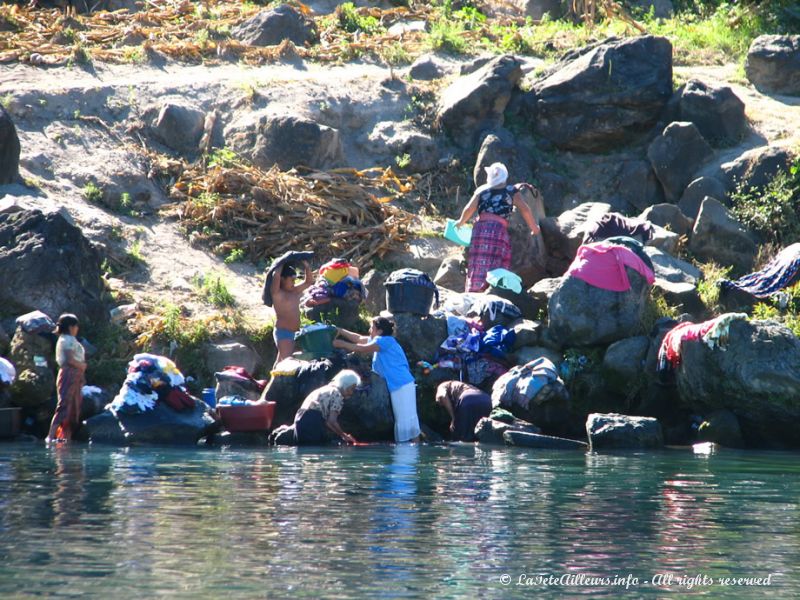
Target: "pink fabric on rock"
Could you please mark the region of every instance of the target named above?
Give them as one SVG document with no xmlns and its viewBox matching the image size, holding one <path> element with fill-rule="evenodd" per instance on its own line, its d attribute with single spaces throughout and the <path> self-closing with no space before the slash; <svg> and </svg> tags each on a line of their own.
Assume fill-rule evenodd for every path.
<svg viewBox="0 0 800 600">
<path fill-rule="evenodd" d="M 629 290 L 631 286 L 625 267 L 631 268 L 644 277 L 648 284 L 652 284 L 655 278 L 653 272 L 633 251 L 626 247 L 605 242 L 580 245 L 575 258 L 567 271 L 567 275 L 577 277 L 592 286 L 611 291 L 622 292 Z"/>
</svg>

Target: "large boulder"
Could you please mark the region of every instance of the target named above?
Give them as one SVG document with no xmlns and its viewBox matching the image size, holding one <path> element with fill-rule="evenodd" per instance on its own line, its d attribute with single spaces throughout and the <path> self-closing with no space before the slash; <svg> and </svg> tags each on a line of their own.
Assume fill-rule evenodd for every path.
<svg viewBox="0 0 800 600">
<path fill-rule="evenodd" d="M 301 116 L 289 115 L 272 115 L 268 113 L 260 112 L 247 115 L 227 128 L 225 134 L 226 142 L 231 148 L 247 157 L 257 166 L 264 169 L 269 169 L 276 165 L 284 171 L 300 165 L 320 169 L 336 166 L 342 161 L 343 153 L 339 131 Z"/>
<path fill-rule="evenodd" d="M 96 443 L 131 446 L 136 445 L 195 445 L 199 439 L 206 436 L 216 424 L 205 402 L 197 401 L 194 408 L 182 411 L 177 411 L 159 401 L 153 409 L 141 413 L 129 414 L 120 411 L 115 415 L 108 410 L 85 421 L 84 425 L 87 430 L 90 442 Z"/>
<path fill-rule="evenodd" d="M 693 225 L 693 220 L 685 216 L 677 205 L 666 203 L 654 205 L 648 208 L 640 214 L 639 220 L 648 221 L 654 224 L 669 230 L 681 236 L 687 235 L 691 232 Z"/>
<path fill-rule="evenodd" d="M 102 299 L 104 289 L 99 253 L 84 236 L 80 229 L 60 212 L 44 213 L 38 210 L 21 210 L 0 215 L 0 312 L 13 315 L 39 310 L 54 317 L 66 312 L 75 313 L 84 324 L 93 327 L 107 322 L 108 318 Z"/>
<path fill-rule="evenodd" d="M 251 347 L 236 341 L 217 343 L 209 344 L 206 350 L 206 366 L 209 372 L 214 373 L 222 370 L 227 366 L 240 366 L 253 375 L 262 362 L 260 357 Z"/>
<path fill-rule="evenodd" d="M 186 103 L 172 102 L 164 102 L 152 123 L 151 130 L 154 137 L 168 147 L 179 152 L 191 153 L 197 151 L 199 143 L 204 131 L 205 113 L 197 107 Z"/>
<path fill-rule="evenodd" d="M 546 17 L 553 20 L 560 18 L 565 15 L 565 8 L 563 0 L 512 0 L 512 3 L 517 9 L 522 16 L 529 17 L 535 20 L 540 20 Z"/>
<path fill-rule="evenodd" d="M 465 290 L 465 273 L 462 259 L 455 257 L 450 257 L 443 260 L 434 278 L 434 282 L 438 287 L 442 287 L 462 294 Z"/>
<path fill-rule="evenodd" d="M 678 390 L 683 403 L 701 415 L 719 409 L 728 409 L 738 417 L 745 440 L 751 445 L 800 447 L 800 438 L 797 434 L 800 423 L 800 339 L 782 325 L 769 321 L 750 321 L 738 320 L 731 323 L 727 341 L 723 347 L 709 348 L 703 341 L 684 341 L 681 346 L 681 360 L 676 376 Z"/>
<path fill-rule="evenodd" d="M 391 406 L 391 398 L 385 380 L 380 376 L 373 372 L 351 398 L 346 399 L 339 420 L 343 430 L 351 434 L 359 441 L 390 441 L 394 439 L 393 433 L 394 421 Z"/>
<path fill-rule="evenodd" d="M 367 296 L 364 302 L 364 306 L 367 312 L 372 315 L 377 315 L 382 311 L 386 309 L 386 303 L 385 282 L 389 274 L 383 271 L 372 269 L 365 274 L 361 281 L 366 292 Z"/>
<path fill-rule="evenodd" d="M 301 46 L 308 42 L 314 42 L 317 37 L 317 32 L 313 21 L 304 17 L 302 13 L 296 8 L 287 4 L 282 4 L 273 9 L 262 11 L 231 29 L 231 36 L 248 46 L 267 46 L 278 45 L 284 40 L 289 40 L 295 44 Z"/>
<path fill-rule="evenodd" d="M 421 316 L 409 313 L 399 313 L 392 316 L 396 326 L 394 335 L 398 342 L 405 352 L 408 362 L 412 366 L 419 361 L 434 362 L 439 346 L 448 338 L 447 322 L 446 318 L 431 315 Z"/>
<path fill-rule="evenodd" d="M 575 347 L 607 344 L 636 335 L 641 331 L 644 312 L 646 305 L 649 286 L 643 277 L 631 269 L 626 269 L 631 286 L 626 292 L 614 292 L 595 287 L 576 277 L 566 276 L 551 297 L 548 308 L 548 329 L 550 337 L 562 347 Z"/>
<path fill-rule="evenodd" d="M 509 221 L 508 229 L 512 254 L 510 270 L 518 275 L 522 280 L 523 287 L 528 287 L 547 276 L 547 253 L 543 235 L 532 235 L 530 229 L 522 217 L 519 211 L 515 210 Z M 520 194 L 523 200 L 529 207 L 537 223 L 541 224 L 545 217 L 543 199 L 541 194 L 535 195 L 525 188 Z"/>
<path fill-rule="evenodd" d="M 534 98 L 533 128 L 536 133 L 549 140 L 562 149 L 580 152 L 601 152 L 614 150 L 646 133 L 656 123 L 663 108 L 672 94 L 672 46 L 665 37 L 643 36 L 603 43 L 580 50 L 568 57 L 545 77 L 534 82 L 531 92 Z"/>
<path fill-rule="evenodd" d="M 555 277 L 553 278 L 546 278 L 539 281 L 535 285 L 528 289 L 526 293 L 532 299 L 538 317 L 538 312 L 546 312 L 550 299 L 553 294 L 559 287 L 561 283 L 561 277 Z"/>
<path fill-rule="evenodd" d="M 9 114 L 1 104 L 0 106 L 0 185 L 14 183 L 18 177 L 18 173 L 20 153 L 20 143 L 15 126 Z"/>
<path fill-rule="evenodd" d="M 412 79 L 419 80 L 428 81 L 442 78 L 452 69 L 434 54 L 425 54 L 418 57 L 412 64 L 409 70 L 409 74 Z"/>
<path fill-rule="evenodd" d="M 559 352 L 552 349 L 540 346 L 523 346 L 515 350 L 509 357 L 512 362 L 516 365 L 524 365 L 529 363 L 542 357 L 546 358 L 551 361 L 554 365 L 560 365 L 563 360 L 563 355 Z"/>
<path fill-rule="evenodd" d="M 591 202 L 582 204 L 570 210 L 564 212 L 556 218 L 548 217 L 541 221 L 542 235 L 547 252 L 547 264 L 548 272 L 555 275 L 562 275 L 574 258 L 587 230 L 591 229 L 604 214 L 610 212 L 611 207 L 608 203 Z"/>
<path fill-rule="evenodd" d="M 295 414 L 308 394 L 314 390 L 330 382 L 334 375 L 343 368 L 343 362 L 337 354 L 330 359 L 318 359 L 310 361 L 299 361 L 292 358 L 285 359 L 274 366 L 272 379 L 262 394 L 262 399 L 276 402 L 275 414 L 273 418 L 273 427 L 293 423 Z"/>
<path fill-rule="evenodd" d="M 698 438 L 700 441 L 716 443 L 729 448 L 740 448 L 744 446 L 743 438 L 739 421 L 735 414 L 728 410 L 722 409 L 713 411 L 708 414 L 698 429 Z"/>
<path fill-rule="evenodd" d="M 602 365 L 606 383 L 610 389 L 618 393 L 625 394 L 634 389 L 644 376 L 644 365 L 650 343 L 648 336 L 636 336 L 615 342 L 608 347 L 605 353 Z"/>
<path fill-rule="evenodd" d="M 522 77 L 521 61 L 510 55 L 505 55 L 496 58 L 472 74 L 459 78 L 442 93 L 438 108 L 438 122 L 441 128 L 459 145 L 466 148 L 474 146 L 478 140 L 480 132 L 494 129 L 503 125 L 503 113 L 511 97 L 512 91 Z"/>
<path fill-rule="evenodd" d="M 723 266 L 732 265 L 737 271 L 744 272 L 749 271 L 753 265 L 757 248 L 750 233 L 743 228 L 739 222 L 734 219 L 723 205 L 712 198 L 706 198 L 703 202 L 692 232 L 689 245 L 689 250 L 702 260 L 714 261 Z"/>
<path fill-rule="evenodd" d="M 654 283 L 654 291 L 662 296 L 668 305 L 675 308 L 682 313 L 687 313 L 691 315 L 700 315 L 704 313 L 706 308 L 700 297 L 696 284 L 685 282 L 673 282 L 661 279 L 657 279 Z"/>
<path fill-rule="evenodd" d="M 503 433 L 503 439 L 507 445 L 545 449 L 558 449 L 567 450 L 571 449 L 584 450 L 588 449 L 588 445 L 584 442 L 576 440 L 521 431 L 508 430 Z"/>
<path fill-rule="evenodd" d="M 717 146 L 724 146 L 733 145 L 739 141 L 745 133 L 747 128 L 747 120 L 745 114 L 745 105 L 729 86 L 713 86 L 693 78 L 684 87 L 679 100 L 681 120 L 694 123 L 702 136 L 710 143 Z"/>
<path fill-rule="evenodd" d="M 720 168 L 722 173 L 720 178 L 730 192 L 738 188 L 763 189 L 778 173 L 788 171 L 795 157 L 793 153 L 785 148 L 777 146 L 762 146 L 745 152 L 732 161 L 722 164 Z"/>
<path fill-rule="evenodd" d="M 518 145 L 513 135 L 508 130 L 501 128 L 486 135 L 481 144 L 473 170 L 473 181 L 476 186 L 486 183 L 486 175 L 485 168 L 496 162 L 502 162 L 508 169 L 509 182 L 513 183 L 520 182 L 530 182 L 532 178 L 532 155 L 523 148 Z"/>
<path fill-rule="evenodd" d="M 612 180 L 611 185 L 612 192 L 609 201 L 614 211 L 627 214 L 645 209 L 651 206 L 664 202 L 664 193 L 661 185 L 651 165 L 647 160 L 624 160 L 619 166 L 617 173 Z"/>
<path fill-rule="evenodd" d="M 29 408 L 37 408 L 48 403 L 55 394 L 55 375 L 57 367 L 54 357 L 54 346 L 52 340 L 38 334 L 27 333 L 19 327 L 12 338 L 9 359 L 15 366 L 17 373 L 17 378 L 11 388 L 13 405 Z"/>
<path fill-rule="evenodd" d="M 678 206 L 682 213 L 692 220 L 696 219 L 703 201 L 706 197 L 710 197 L 727 204 L 728 190 L 726 185 L 716 177 L 710 176 L 703 176 L 695 179 L 685 188 L 678 203 Z"/>
<path fill-rule="evenodd" d="M 745 64 L 745 73 L 753 85 L 762 92 L 792 95 L 800 95 L 800 35 L 761 35 L 751 43 Z"/>
<path fill-rule="evenodd" d="M 691 182 L 699 166 L 713 155 L 713 151 L 693 123 L 685 122 L 674 122 L 667 126 L 659 137 L 654 140 L 648 148 L 647 154 L 657 177 L 662 184 L 667 202 L 677 202 L 680 198 L 687 185 Z"/>
<path fill-rule="evenodd" d="M 363 148 L 374 156 L 386 155 L 397 160 L 397 157 L 406 157 L 408 162 L 401 167 L 406 171 L 417 173 L 430 170 L 437 166 L 440 154 L 439 146 L 432 136 L 419 130 L 411 123 L 407 121 L 396 122 L 392 121 L 378 122 L 362 144 Z"/>
<path fill-rule="evenodd" d="M 604 414 L 598 413 L 592 413 L 587 417 L 586 429 L 592 450 L 605 449 L 638 449 L 659 448 L 663 446 L 663 433 L 660 423 L 655 418 L 630 416 L 613 413 Z"/>
<path fill-rule="evenodd" d="M 477 423 L 475 429 L 475 436 L 480 443 L 485 444 L 490 444 L 501 445 L 505 443 L 504 437 L 504 433 L 508 431 L 520 431 L 535 434 L 541 433 L 540 428 L 533 424 L 515 418 L 509 422 L 493 419 L 489 417 L 483 417 Z"/>
</svg>

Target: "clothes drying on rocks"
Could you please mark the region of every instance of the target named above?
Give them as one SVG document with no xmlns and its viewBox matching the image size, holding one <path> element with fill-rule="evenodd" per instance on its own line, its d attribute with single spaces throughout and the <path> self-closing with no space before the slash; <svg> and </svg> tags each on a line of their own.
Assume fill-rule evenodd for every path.
<svg viewBox="0 0 800 600">
<path fill-rule="evenodd" d="M 651 259 L 644 249 L 644 245 L 639 241 L 637 239 L 626 236 L 615 236 L 605 240 L 606 243 L 614 244 L 624 246 L 630 249 L 638 256 L 651 271 L 655 271 L 654 266 Z"/>
<path fill-rule="evenodd" d="M 509 290 L 518 294 L 522 292 L 522 279 L 516 274 L 504 268 L 498 268 L 488 272 L 486 276 L 486 280 L 489 285 L 494 288 L 499 288 Z"/>
<path fill-rule="evenodd" d="M 37 310 L 17 317 L 15 321 L 16 326 L 20 328 L 25 332 L 30 334 L 43 333 L 50 333 L 54 331 L 56 326 L 50 317 L 44 313 Z"/>
<path fill-rule="evenodd" d="M 240 395 L 229 395 L 221 397 L 217 401 L 217 406 L 245 406 L 258 404 L 261 401 L 246 398 Z"/>
<path fill-rule="evenodd" d="M 484 294 L 479 296 L 470 310 L 470 314 L 478 315 L 483 322 L 493 322 L 501 318 L 509 321 L 513 321 L 522 317 L 522 313 L 514 303 L 508 300 L 492 294 Z"/>
<path fill-rule="evenodd" d="M 164 356 L 143 353 L 137 355 L 129 362 L 127 376 L 118 394 L 105 408 L 115 414 L 119 412 L 130 413 L 146 412 L 155 408 L 157 402 L 161 401 L 177 410 L 190 405 L 183 394 L 189 395 L 182 387 L 185 381 L 183 376 L 172 361 Z M 181 389 L 182 393 L 175 394 L 167 401 L 170 394 L 174 389 Z M 191 398 L 191 408 L 195 401 Z"/>
<path fill-rule="evenodd" d="M 748 316 L 744 313 L 727 313 L 700 323 L 686 322 L 678 324 L 666 334 L 659 348 L 657 367 L 657 371 L 670 371 L 675 369 L 681 364 L 681 346 L 684 341 L 702 340 L 710 348 L 721 347 L 727 339 L 730 325 L 734 320 L 747 320 Z"/>
<path fill-rule="evenodd" d="M 343 259 L 333 259 L 320 267 L 319 274 L 331 285 L 335 284 L 347 276 L 352 266 L 349 262 Z"/>
<path fill-rule="evenodd" d="M 655 280 L 654 272 L 642 260 L 637 254 L 627 247 L 606 242 L 596 242 L 580 246 L 575 257 L 566 274 L 582 280 L 594 287 L 616 292 L 623 292 L 629 290 L 631 286 L 626 267 L 633 269 L 645 278 L 648 284 L 652 284 Z"/>
<path fill-rule="evenodd" d="M 257 399 L 266 385 L 265 381 L 257 380 L 248 372 L 244 368 L 237 366 L 226 366 L 223 370 L 214 374 L 216 384 L 215 389 L 216 398 L 239 395 L 251 399 Z"/>
<path fill-rule="evenodd" d="M 795 243 L 783 249 L 761 270 L 751 273 L 733 281 L 724 279 L 720 281 L 720 286 L 724 289 L 737 288 L 757 298 L 766 298 L 800 281 L 800 243 Z"/>
<path fill-rule="evenodd" d="M 586 231 L 583 240 L 583 244 L 587 244 L 604 240 L 610 237 L 619 236 L 624 236 L 637 238 L 644 242 L 649 241 L 654 235 L 655 231 L 651 223 L 625 217 L 618 213 L 607 213 L 598 220 L 595 225 Z"/>
<path fill-rule="evenodd" d="M 514 367 L 495 382 L 492 389 L 492 406 L 508 408 L 517 405 L 526 411 L 531 403 L 545 386 L 559 380 L 558 373 L 555 365 L 548 358 L 541 357 L 524 365 Z"/>
<path fill-rule="evenodd" d="M 16 370 L 14 366 L 11 362 L 4 358 L 0 356 L 0 382 L 7 384 L 13 383 L 16 377 Z"/>
<path fill-rule="evenodd" d="M 340 298 L 352 303 L 359 304 L 365 300 L 367 296 L 366 290 L 360 280 L 354 277 L 348 275 L 338 279 L 336 283 L 332 283 L 324 278 L 320 278 L 309 288 L 304 292 L 301 298 L 300 305 L 309 308 L 329 303 L 333 298 Z"/>
</svg>

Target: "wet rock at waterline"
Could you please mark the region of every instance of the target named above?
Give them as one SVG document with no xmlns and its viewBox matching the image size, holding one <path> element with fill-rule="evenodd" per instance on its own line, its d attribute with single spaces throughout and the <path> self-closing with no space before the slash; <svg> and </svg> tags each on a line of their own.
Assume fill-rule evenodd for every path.
<svg viewBox="0 0 800 600">
<path fill-rule="evenodd" d="M 611 449 L 641 449 L 658 448 L 663 446 L 663 433 L 660 423 L 655 418 L 622 415 L 614 413 L 605 414 L 593 413 L 588 416 L 586 424 L 586 430 L 592 450 Z"/>
</svg>

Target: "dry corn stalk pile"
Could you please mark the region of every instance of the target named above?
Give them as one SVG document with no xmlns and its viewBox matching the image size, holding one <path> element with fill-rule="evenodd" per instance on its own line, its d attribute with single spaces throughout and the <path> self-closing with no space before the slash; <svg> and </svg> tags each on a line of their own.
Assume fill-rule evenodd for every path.
<svg viewBox="0 0 800 600">
<path fill-rule="evenodd" d="M 295 48 L 291 42 L 269 47 L 249 47 L 230 37 L 230 30 L 265 7 L 229 0 L 210 0 L 194 3 L 187 0 L 148 0 L 144 10 L 131 14 L 123 10 L 65 17 L 57 10 L 30 9 L 17 5 L 0 4 L 0 63 L 23 62 L 58 65 L 71 60 L 82 61 L 88 58 L 108 62 L 137 62 L 146 60 L 154 53 L 189 62 L 238 59 L 250 64 L 262 64 L 280 59 L 288 53 L 320 61 L 346 60 L 356 53 L 370 52 L 378 57 L 385 44 L 401 40 L 410 51 L 423 49 L 424 34 L 416 31 L 390 36 L 384 29 L 396 22 L 406 20 L 427 20 L 433 10 L 424 4 L 413 9 L 401 7 L 384 10 L 377 8 L 361 8 L 358 14 L 372 16 L 379 20 L 382 29 L 374 34 L 344 31 L 336 26 L 336 18 L 315 16 L 309 8 L 299 2 L 291 3 L 317 23 L 321 42 L 310 47 Z M 478 31 L 464 33 L 468 37 L 479 39 Z"/>
<path fill-rule="evenodd" d="M 388 202 L 412 194 L 413 180 L 396 176 L 391 169 L 376 168 L 367 170 L 339 169 L 326 172 L 310 172 L 303 176 L 274 168 L 266 172 L 254 167 L 238 165 L 234 168 L 214 167 L 204 171 L 202 166 L 191 167 L 182 174 L 171 190 L 171 196 L 177 203 L 172 206 L 196 238 L 213 244 L 219 253 L 226 254 L 239 248 L 255 261 L 275 257 L 289 249 L 312 249 L 328 257 L 340 256 L 348 258 L 363 268 L 369 267 L 374 258 L 383 256 L 389 250 L 402 248 L 416 217 Z"/>
</svg>

